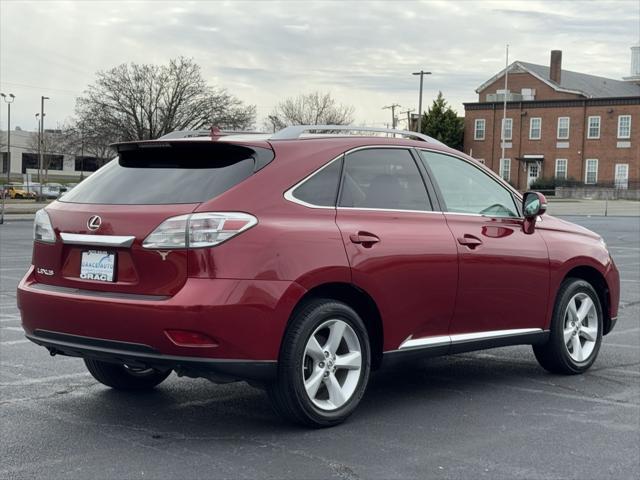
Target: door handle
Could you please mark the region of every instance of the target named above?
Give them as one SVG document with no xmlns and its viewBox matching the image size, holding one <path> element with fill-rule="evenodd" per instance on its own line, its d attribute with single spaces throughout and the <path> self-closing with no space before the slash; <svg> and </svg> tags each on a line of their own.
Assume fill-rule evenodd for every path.
<svg viewBox="0 0 640 480">
<path fill-rule="evenodd" d="M 355 244 L 363 244 L 363 246 L 369 246 L 380 241 L 380 238 L 373 234 L 366 232 L 359 232 L 356 234 L 351 234 L 350 237 L 351 242 Z"/>
<path fill-rule="evenodd" d="M 467 247 L 471 249 L 475 249 L 475 248 L 483 243 L 480 239 L 474 236 L 469 234 L 466 234 L 462 237 L 458 237 L 457 239 L 458 243 Z"/>
</svg>

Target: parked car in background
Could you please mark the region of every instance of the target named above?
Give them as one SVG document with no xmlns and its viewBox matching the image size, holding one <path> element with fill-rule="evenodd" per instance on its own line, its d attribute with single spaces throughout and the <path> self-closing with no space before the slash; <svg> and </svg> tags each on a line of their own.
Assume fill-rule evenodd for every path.
<svg viewBox="0 0 640 480">
<path fill-rule="evenodd" d="M 545 196 L 531 191 L 523 196 L 485 166 L 431 138 L 417 133 L 335 126 L 289 127 L 270 136 L 173 134 L 158 140 L 117 144 L 119 156 L 61 198 L 35 214 L 33 263 L 18 287 L 18 304 L 27 338 L 54 354 L 82 357 L 90 373 L 103 384 L 116 389 L 138 391 L 153 388 L 175 371 L 179 376 L 203 377 L 218 383 L 243 379 L 266 388 L 276 411 L 293 421 L 319 428 L 340 423 L 354 411 L 365 392 L 371 370 L 423 357 L 529 343 L 542 367 L 557 374 L 584 373 L 596 360 L 603 338 L 616 324 L 619 296 L 619 273 L 600 235 L 546 214 Z M 338 135 L 345 130 L 364 131 L 365 135 Z M 329 134 L 307 136 L 306 131 Z M 381 131 L 386 137 L 370 136 Z"/>
<path fill-rule="evenodd" d="M 68 188 L 59 183 L 47 183 L 42 186 L 42 196 L 48 199 L 60 197 Z"/>
<path fill-rule="evenodd" d="M 5 190 L 5 196 L 12 199 L 35 199 L 36 195 L 35 193 L 31 191 L 26 187 L 20 184 L 10 184 Z"/>
</svg>

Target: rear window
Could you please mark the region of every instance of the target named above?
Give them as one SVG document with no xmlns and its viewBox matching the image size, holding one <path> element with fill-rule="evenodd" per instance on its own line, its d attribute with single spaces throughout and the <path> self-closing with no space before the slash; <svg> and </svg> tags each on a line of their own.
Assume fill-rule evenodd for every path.
<svg viewBox="0 0 640 480">
<path fill-rule="evenodd" d="M 273 152 L 267 149 L 256 147 L 251 148 L 227 143 L 174 143 L 164 142 L 158 143 L 127 145 L 122 146 L 118 156 L 62 197 L 59 201 L 73 203 L 102 204 L 166 204 L 199 203 L 215 197 L 243 181 L 272 160 Z"/>
</svg>

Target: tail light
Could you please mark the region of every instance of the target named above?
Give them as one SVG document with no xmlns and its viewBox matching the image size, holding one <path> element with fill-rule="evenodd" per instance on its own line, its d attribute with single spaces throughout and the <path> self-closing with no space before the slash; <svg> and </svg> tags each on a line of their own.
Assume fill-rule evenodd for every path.
<svg viewBox="0 0 640 480">
<path fill-rule="evenodd" d="M 142 247 L 152 249 L 171 249 L 194 248 L 213 247 L 233 237 L 257 224 L 257 218 L 249 214 L 238 212 L 223 212 L 217 213 L 209 212 L 178 216 L 169 218 L 157 227 L 143 242 Z"/>
<path fill-rule="evenodd" d="M 33 234 L 33 239 L 37 241 L 48 243 L 55 243 L 56 240 L 54 231 L 48 213 L 43 209 L 41 209 L 36 212 L 34 221 Z"/>
</svg>

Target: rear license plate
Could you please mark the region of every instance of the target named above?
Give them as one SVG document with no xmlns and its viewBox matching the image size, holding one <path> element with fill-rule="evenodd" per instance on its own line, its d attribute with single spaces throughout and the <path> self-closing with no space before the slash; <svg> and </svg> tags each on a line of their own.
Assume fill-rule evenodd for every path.
<svg viewBox="0 0 640 480">
<path fill-rule="evenodd" d="M 90 250 L 82 252 L 80 274 L 80 278 L 84 279 L 101 281 L 106 282 L 113 282 L 115 269 L 116 254 L 103 251 Z"/>
</svg>

